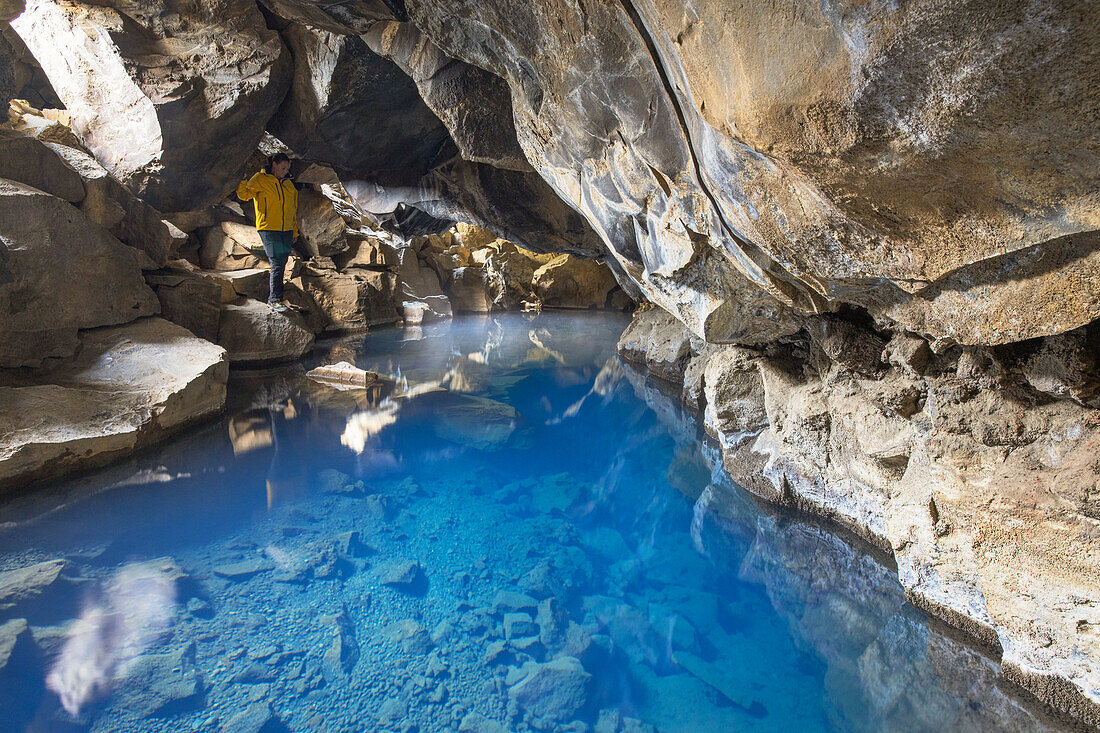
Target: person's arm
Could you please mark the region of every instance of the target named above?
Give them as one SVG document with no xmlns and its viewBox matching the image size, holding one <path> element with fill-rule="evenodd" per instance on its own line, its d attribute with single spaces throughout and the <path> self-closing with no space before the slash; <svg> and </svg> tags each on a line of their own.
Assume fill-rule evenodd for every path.
<svg viewBox="0 0 1100 733">
<path fill-rule="evenodd" d="M 295 190 L 294 198 L 295 204 L 295 210 L 292 222 L 293 235 L 291 239 L 297 240 L 300 234 L 297 221 L 298 218 L 297 209 L 298 196 L 297 185 L 293 183 Z"/>
<path fill-rule="evenodd" d="M 260 173 L 256 173 L 247 181 L 242 181 L 239 185 L 236 192 L 237 197 L 244 201 L 250 200 L 256 197 L 259 190 L 258 182 L 259 182 Z"/>
</svg>

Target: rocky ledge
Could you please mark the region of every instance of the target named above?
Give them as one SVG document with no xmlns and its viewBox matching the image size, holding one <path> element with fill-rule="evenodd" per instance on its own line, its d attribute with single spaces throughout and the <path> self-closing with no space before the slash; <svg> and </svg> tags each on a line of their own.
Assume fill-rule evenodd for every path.
<svg viewBox="0 0 1100 733">
<path fill-rule="evenodd" d="M 144 318 L 125 325 L 83 331 L 80 336 L 80 352 L 77 358 L 32 373 L 4 372 L 0 392 L 0 489 L 107 463 L 186 426 L 221 412 L 224 405 L 228 364 L 225 349 L 198 338 L 185 329 L 158 318 Z"/>
<path fill-rule="evenodd" d="M 905 332 L 886 333 L 850 318 L 826 316 L 808 322 L 804 331 L 762 347 L 716 346 L 697 339 L 675 318 L 658 308 L 639 313 L 618 343 L 621 356 L 682 387 L 681 402 L 702 413 L 705 430 L 720 446 L 724 467 L 739 485 L 765 500 L 824 516 L 850 529 L 894 556 L 906 595 L 914 605 L 1000 651 L 1002 674 L 1055 708 L 1094 725 L 1100 724 L 1100 468 L 1096 459 L 1100 438 L 1100 390 L 1092 363 L 1100 330 L 1096 326 L 1007 348 L 952 348 L 936 354 L 925 340 Z"/>
</svg>

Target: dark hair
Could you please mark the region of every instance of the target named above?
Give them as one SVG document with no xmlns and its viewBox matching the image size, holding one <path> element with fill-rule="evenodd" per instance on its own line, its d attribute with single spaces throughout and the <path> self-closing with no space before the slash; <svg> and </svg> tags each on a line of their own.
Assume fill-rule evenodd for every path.
<svg viewBox="0 0 1100 733">
<path fill-rule="evenodd" d="M 265 166 L 265 170 L 267 173 L 271 173 L 275 163 L 288 162 L 291 160 L 285 153 L 280 152 L 268 157 L 267 162 Z"/>
</svg>

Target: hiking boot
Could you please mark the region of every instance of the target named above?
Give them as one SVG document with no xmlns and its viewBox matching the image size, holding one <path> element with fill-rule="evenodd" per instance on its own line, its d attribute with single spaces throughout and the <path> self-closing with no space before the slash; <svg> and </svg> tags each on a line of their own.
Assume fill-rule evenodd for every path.
<svg viewBox="0 0 1100 733">
<path fill-rule="evenodd" d="M 293 309 L 291 307 L 285 300 L 280 300 L 268 303 L 270 307 L 277 312 L 284 313 Z"/>
</svg>

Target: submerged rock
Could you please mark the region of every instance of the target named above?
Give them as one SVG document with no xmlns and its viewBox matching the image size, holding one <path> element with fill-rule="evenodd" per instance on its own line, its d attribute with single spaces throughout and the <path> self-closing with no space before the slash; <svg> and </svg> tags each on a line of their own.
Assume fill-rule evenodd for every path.
<svg viewBox="0 0 1100 733">
<path fill-rule="evenodd" d="M 56 585 L 65 584 L 60 575 L 68 564 L 64 559 L 56 559 L 0 573 L 0 613 L 8 617 L 26 612 L 43 594 Z"/>
<path fill-rule="evenodd" d="M 410 560 L 394 560 L 380 566 L 377 570 L 377 577 L 382 584 L 413 595 L 425 595 L 428 585 L 428 579 L 423 568 L 418 562 Z"/>
<path fill-rule="evenodd" d="M 510 686 L 507 694 L 525 710 L 538 717 L 552 722 L 564 722 L 570 720 L 588 702 L 588 689 L 591 676 L 576 658 L 560 657 L 544 664 L 529 662 L 522 667 L 522 679 Z"/>
<path fill-rule="evenodd" d="M 458 729 L 460 733 L 504 733 L 504 728 L 499 722 L 491 720 L 476 712 L 470 712 L 463 717 L 459 724 Z"/>
<path fill-rule="evenodd" d="M 328 629 L 330 640 L 323 656 L 322 667 L 325 678 L 330 681 L 338 680 L 349 674 L 355 666 L 359 659 L 360 651 L 354 632 L 353 626 L 346 609 L 342 609 L 338 614 L 322 616 L 322 622 Z"/>
<path fill-rule="evenodd" d="M 231 580 L 238 581 L 246 580 L 260 573 L 275 569 L 275 565 L 265 558 L 251 558 L 232 563 L 215 566 L 212 571 L 217 575 Z"/>
<path fill-rule="evenodd" d="M 36 710 L 44 692 L 41 653 L 33 637 L 25 619 L 16 619 L 0 624 L 0 709 L 5 710 L 5 725 L 9 725 L 15 730 L 28 722 Z"/>
<path fill-rule="evenodd" d="M 257 702 L 234 714 L 221 726 L 220 731 L 224 733 L 283 733 L 289 730 L 285 724 L 275 715 L 269 702 Z"/>
<path fill-rule="evenodd" d="M 125 682 L 116 694 L 125 707 L 141 718 L 173 716 L 192 710 L 201 704 L 203 692 L 202 680 L 195 662 L 196 648 L 192 642 L 169 652 L 153 654 L 144 654 L 136 658 L 129 667 Z"/>
<path fill-rule="evenodd" d="M 517 412 L 512 406 L 488 398 L 452 393 L 450 397 L 441 405 L 437 414 L 437 419 L 432 425 L 433 431 L 440 437 L 453 442 L 484 450 L 498 446 L 506 442 L 515 430 L 517 419 Z"/>
<path fill-rule="evenodd" d="M 404 654 L 420 656 L 427 653 L 433 648 L 434 644 L 426 628 L 419 622 L 413 619 L 403 619 L 387 626 L 383 631 L 391 641 L 399 645 Z"/>
</svg>

